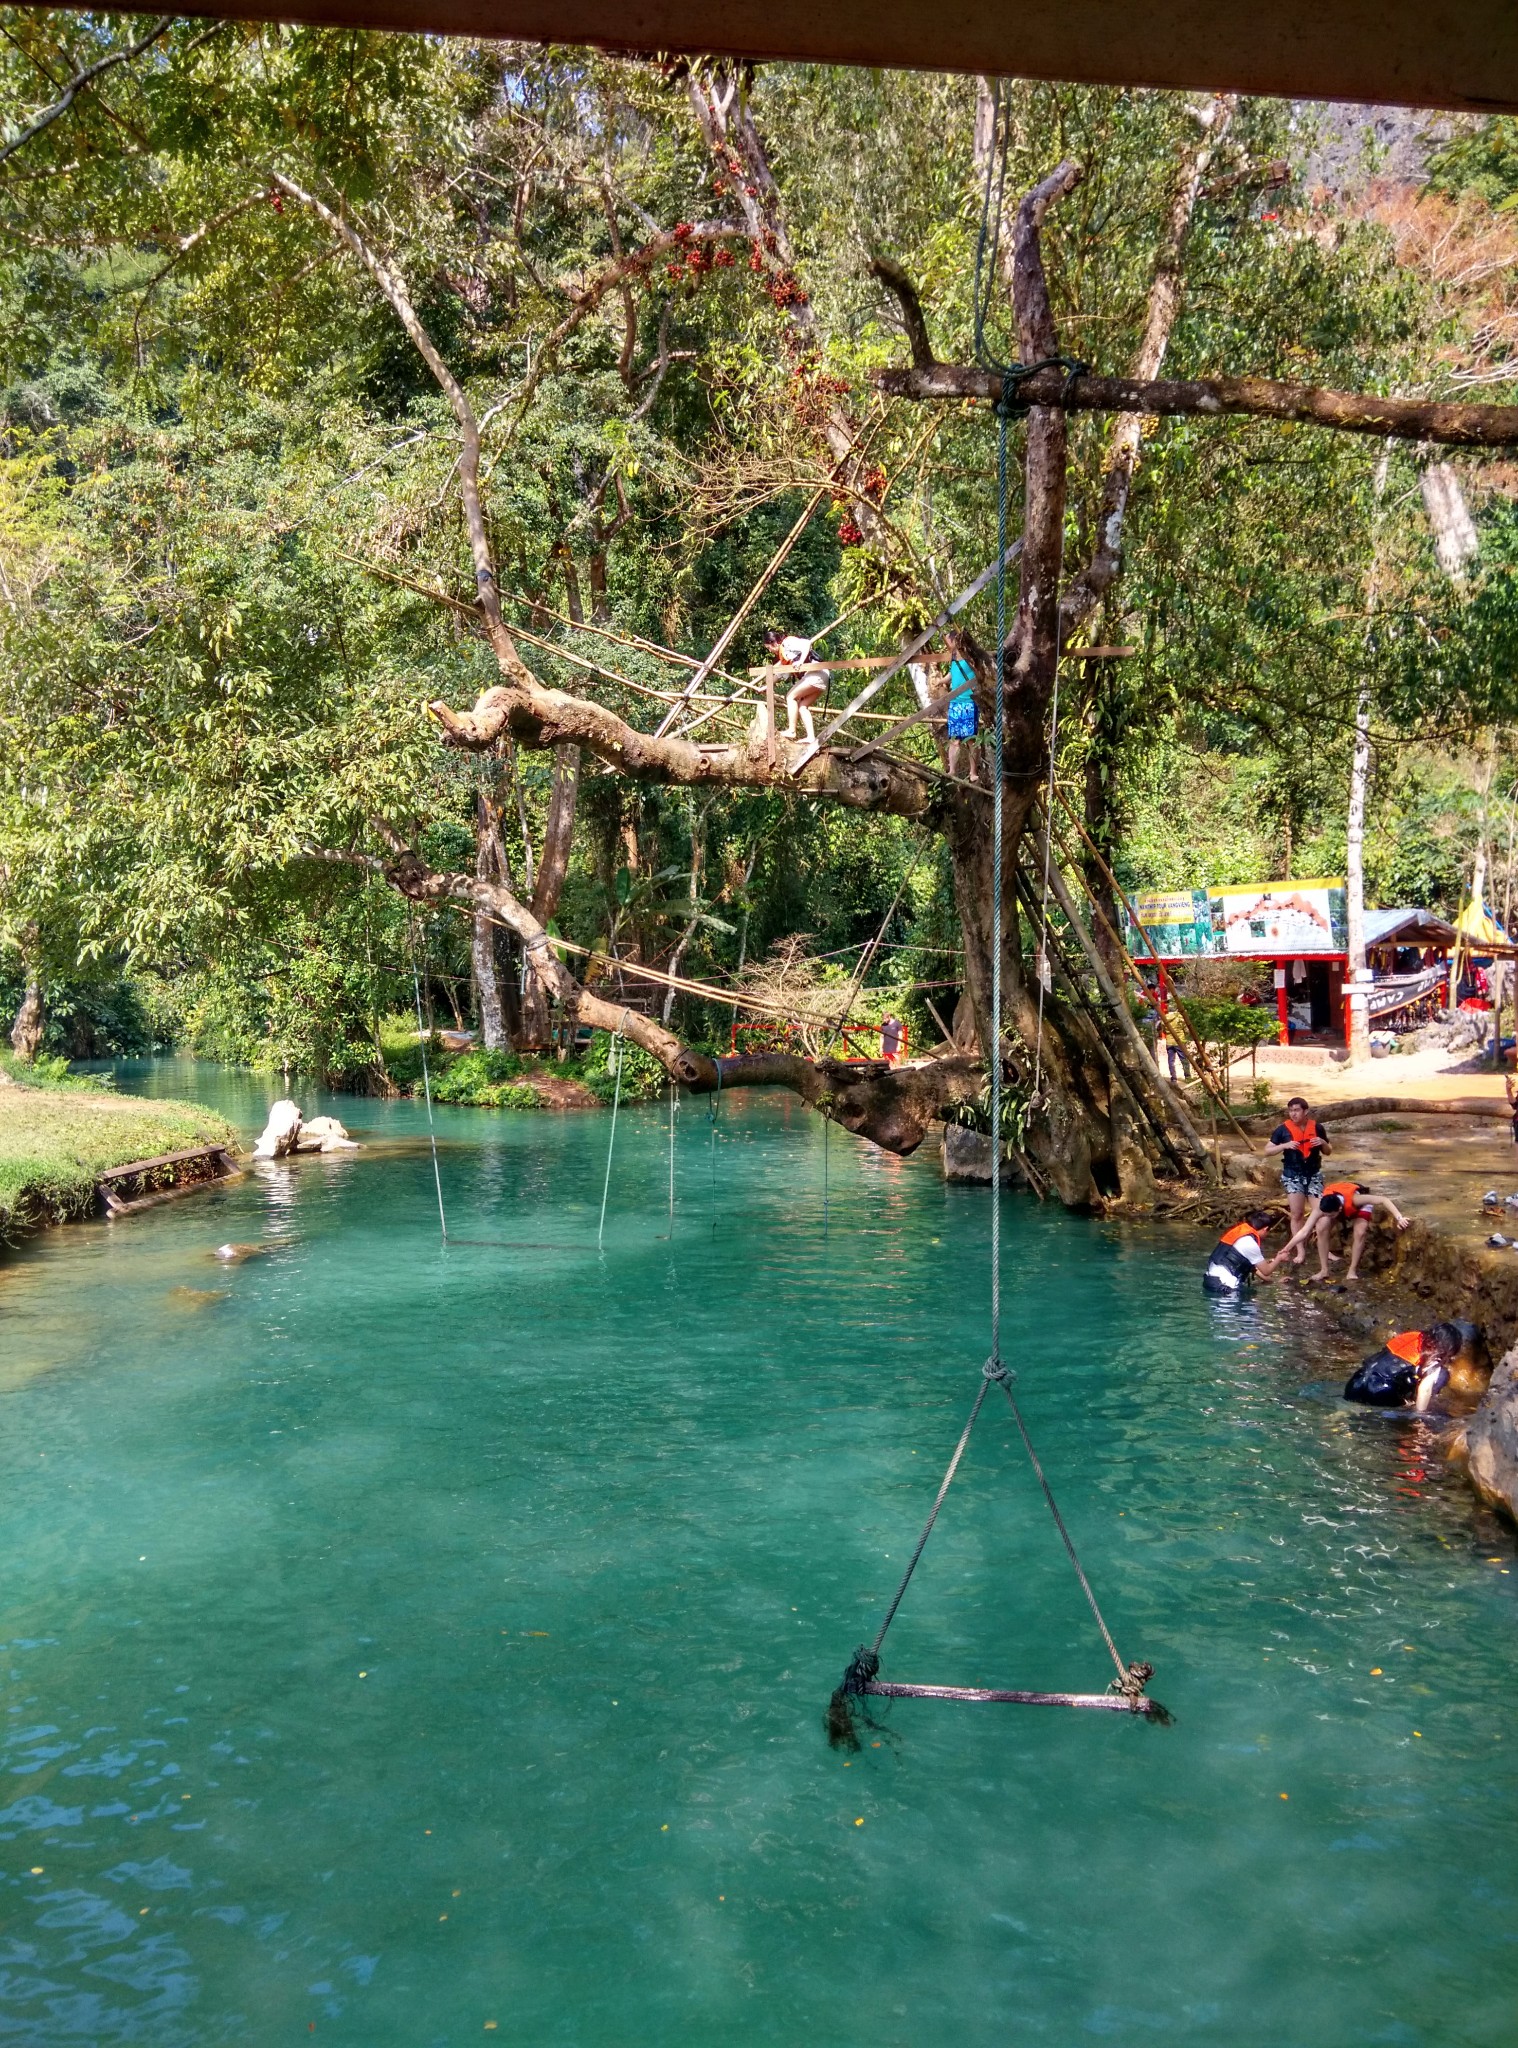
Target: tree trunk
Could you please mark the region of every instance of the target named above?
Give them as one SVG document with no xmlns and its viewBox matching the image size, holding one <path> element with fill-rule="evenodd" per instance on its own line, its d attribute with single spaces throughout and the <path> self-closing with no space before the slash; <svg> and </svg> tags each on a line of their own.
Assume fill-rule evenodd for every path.
<svg viewBox="0 0 1518 2048">
<path fill-rule="evenodd" d="M 482 908 L 475 912 L 472 923 L 472 968 L 477 997 L 481 1046 L 490 1051 L 507 1050 L 508 1036 L 501 998 L 497 938 L 497 921 Z M 477 799 L 478 820 L 476 874 L 482 880 L 493 879 L 496 869 L 492 825 L 483 795 Z"/>
<path fill-rule="evenodd" d="M 16 1057 L 29 1064 L 34 1062 L 40 1050 L 45 1028 L 45 1008 L 42 984 L 37 970 L 28 968 L 25 991 L 10 1033 L 10 1041 Z"/>
<path fill-rule="evenodd" d="M 1366 803 L 1371 760 L 1370 727 L 1370 690 L 1368 677 L 1362 678 L 1357 697 L 1346 835 L 1347 1001 L 1349 1005 L 1349 1049 L 1352 1062 L 1367 1059 L 1370 1054 L 1364 890 L 1364 846 Z"/>
</svg>

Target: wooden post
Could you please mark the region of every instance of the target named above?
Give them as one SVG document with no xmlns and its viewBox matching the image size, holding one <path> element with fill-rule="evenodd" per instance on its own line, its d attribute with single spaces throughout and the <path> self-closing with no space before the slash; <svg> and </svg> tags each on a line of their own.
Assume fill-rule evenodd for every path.
<svg viewBox="0 0 1518 2048">
<path fill-rule="evenodd" d="M 771 770 L 775 769 L 777 756 L 775 692 L 774 685 L 774 669 L 771 665 L 765 672 L 765 697 L 767 732 L 767 765 Z"/>
</svg>

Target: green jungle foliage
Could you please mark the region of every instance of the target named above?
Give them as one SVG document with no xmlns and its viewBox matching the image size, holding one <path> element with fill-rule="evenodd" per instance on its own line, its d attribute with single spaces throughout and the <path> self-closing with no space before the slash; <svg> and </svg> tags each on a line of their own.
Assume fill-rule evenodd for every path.
<svg viewBox="0 0 1518 2048">
<path fill-rule="evenodd" d="M 442 750 L 426 702 L 469 705 L 495 672 L 472 618 L 453 417 L 415 347 L 328 217 L 352 224 L 407 279 L 417 311 L 484 422 L 484 489 L 506 613 L 538 675 L 646 727 L 688 672 L 658 653 L 708 651 L 828 471 L 827 406 L 867 417 L 881 484 L 877 535 L 825 502 L 722 660 L 733 676 L 760 661 L 766 624 L 812 631 L 848 611 L 829 655 L 888 653 L 985 564 L 994 542 L 994 439 L 984 410 L 877 402 L 867 374 L 905 354 L 898 313 L 867 270 L 885 252 L 916 278 L 939 355 L 970 355 L 978 204 L 975 80 L 801 66 L 759 67 L 743 91 L 768 147 L 796 269 L 744 236 L 676 246 L 607 291 L 585 289 L 628 252 L 685 224 L 736 222 L 739 196 L 704 140 L 678 67 L 537 46 L 177 19 L 0 163 L 0 1006 L 41 979 L 53 1052 L 137 1050 L 163 1042 L 363 1089 L 416 1085 L 413 973 L 436 1026 L 476 1022 L 468 915 L 408 906 L 372 867 L 380 820 L 438 867 L 474 872 L 480 799 L 497 802 L 518 881 L 547 816 L 553 759 L 524 749 L 481 763 Z M 1500 464 L 1459 464 L 1480 547 L 1462 582 L 1439 569 L 1419 491 L 1419 450 L 1263 422 L 1174 420 L 1145 432 L 1121 579 L 1096 628 L 1132 658 L 1066 670 L 1055 755 L 1127 884 L 1243 880 L 1341 869 L 1351 722 L 1362 683 L 1372 692 L 1377 757 L 1367 861 L 1371 898 L 1456 906 L 1482 841 L 1500 883 L 1512 844 L 1518 520 Z M 959 921 L 945 848 L 914 826 L 761 792 L 636 787 L 586 761 L 557 936 L 722 985 L 795 943 L 842 978 L 876 945 L 854 1015 L 905 1014 L 916 1047 L 936 1042 L 960 992 Z M 1167 372 L 1253 372 L 1363 389 L 1457 389 L 1481 314 L 1406 260 L 1364 207 L 1310 200 L 1296 177 L 1312 141 L 1290 108 L 1244 101 L 1196 203 Z M 1137 346 L 1178 155 L 1195 126 L 1184 94 L 1014 84 L 1009 193 L 1074 154 L 1087 177 L 1048 220 L 1047 263 L 1063 345 L 1103 369 L 1125 369 Z M 142 39 L 141 18 L 1 8 L 0 81 L 15 137 L 73 71 Z M 1488 230 L 1512 192 L 1510 123 L 1462 129 L 1431 173 Z M 1066 561 L 1091 552 L 1108 424 L 1074 417 Z M 519 1103 L 530 1086 L 514 1054 L 439 1059 L 441 1099 Z M 732 1011 L 681 992 L 668 1021 L 692 1042 L 726 1046 Z M 606 1041 L 554 1068 L 609 1098 Z M 905 675 L 872 708 L 897 717 L 916 707 Z M 800 350 L 791 316 L 801 290 L 815 327 Z M 514 987 L 521 958 L 498 937 L 497 970 Z M 623 1087 L 657 1092 L 635 1056 Z M 896 744 L 934 760 L 921 728 Z M 989 595 L 969 622 L 989 642 Z M 990 342 L 1013 352 L 1004 308 Z"/>
</svg>

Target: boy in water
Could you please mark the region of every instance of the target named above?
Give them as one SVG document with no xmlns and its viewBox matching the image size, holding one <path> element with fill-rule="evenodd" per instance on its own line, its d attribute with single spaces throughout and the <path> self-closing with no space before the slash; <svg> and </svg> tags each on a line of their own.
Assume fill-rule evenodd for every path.
<svg viewBox="0 0 1518 2048">
<path fill-rule="evenodd" d="M 1372 1194 L 1364 1185 L 1353 1181 L 1338 1181 L 1324 1186 L 1316 1204 L 1280 1254 L 1283 1259 L 1300 1245 L 1305 1253 L 1306 1240 L 1316 1233 L 1319 1269 L 1311 1278 L 1321 1281 L 1329 1279 L 1328 1267 L 1340 1256 L 1329 1249 L 1335 1220 L 1342 1218 L 1350 1233 L 1350 1263 L 1344 1280 L 1356 1282 L 1362 1253 L 1376 1209 L 1386 1210 L 1400 1233 L 1411 1226 L 1391 1197 Z"/>
<path fill-rule="evenodd" d="M 1440 1322 L 1423 1331 L 1396 1333 L 1379 1352 L 1363 1362 L 1345 1385 L 1344 1396 L 1347 1400 L 1384 1408 L 1414 1408 L 1418 1414 L 1426 1413 L 1436 1395 L 1449 1380 L 1451 1363 L 1462 1347 L 1462 1332 L 1452 1323 Z"/>
<path fill-rule="evenodd" d="M 799 678 L 788 691 L 786 697 L 788 723 L 786 737 L 793 740 L 797 737 L 797 719 L 799 714 L 808 743 L 815 750 L 816 734 L 810 708 L 825 697 L 828 689 L 828 676 L 824 669 L 808 665 L 811 659 L 812 641 L 800 635 L 782 635 L 778 629 L 771 628 L 764 636 L 764 644 L 772 662 L 781 669 L 799 673 Z"/>
<path fill-rule="evenodd" d="M 1266 1259 L 1262 1243 L 1272 1224 L 1272 1214 L 1261 1210 L 1252 1212 L 1224 1233 L 1214 1248 L 1203 1276 L 1203 1292 L 1212 1297 L 1240 1299 L 1249 1291 L 1255 1279 L 1268 1280 L 1273 1277 L 1281 1258 Z"/>
<path fill-rule="evenodd" d="M 1326 1132 L 1310 1111 L 1306 1100 L 1296 1096 L 1287 1103 L 1285 1121 L 1274 1129 L 1265 1150 L 1282 1154 L 1282 1185 L 1287 1199 L 1289 1222 L 1293 1235 L 1291 1248 L 1295 1247 L 1295 1264 L 1306 1263 L 1305 1243 L 1296 1237 L 1311 1201 L 1323 1193 L 1321 1164 L 1324 1154 L 1333 1150 Z"/>
</svg>

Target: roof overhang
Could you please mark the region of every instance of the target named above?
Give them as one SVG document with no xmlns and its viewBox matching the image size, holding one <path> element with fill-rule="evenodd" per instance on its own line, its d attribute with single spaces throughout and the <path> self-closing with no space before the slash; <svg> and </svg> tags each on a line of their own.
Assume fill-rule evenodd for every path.
<svg viewBox="0 0 1518 2048">
<path fill-rule="evenodd" d="M 1487 112 L 1518 109 L 1518 10 L 1511 0 L 1274 0 L 1264 6 L 1232 0 L 963 0 L 872 0 L 868 6 L 820 7 L 815 0 L 550 0 L 300 0 L 284 5 L 235 0 L 229 5 L 194 5 L 185 14 L 342 25 L 597 46 L 620 51 L 681 51 L 1151 87 L 1240 90 L 1244 93 Z M 158 6 L 140 1 L 125 11 L 155 13 Z"/>
</svg>

